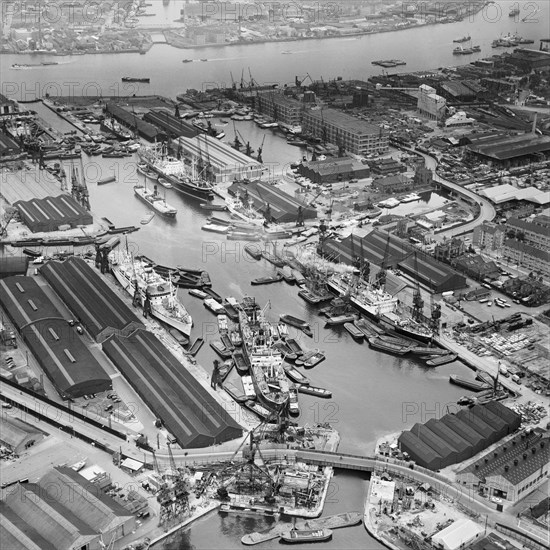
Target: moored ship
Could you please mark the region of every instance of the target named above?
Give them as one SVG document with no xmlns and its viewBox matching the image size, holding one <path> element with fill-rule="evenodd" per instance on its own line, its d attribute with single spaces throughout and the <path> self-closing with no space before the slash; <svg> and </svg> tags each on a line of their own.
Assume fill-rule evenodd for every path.
<svg viewBox="0 0 550 550">
<path fill-rule="evenodd" d="M 177 215 L 177 210 L 168 204 L 163 197 L 161 197 L 158 193 L 156 185 L 154 186 L 154 190 L 148 190 L 145 186 L 137 185 L 133 187 L 135 195 L 152 207 L 155 211 L 164 216 L 173 218 Z"/>
<path fill-rule="evenodd" d="M 137 295 L 138 302 L 145 308 L 149 309 L 153 316 L 181 332 L 186 336 L 189 337 L 193 323 L 191 315 L 187 311 L 185 307 L 179 300 L 177 296 L 177 289 L 172 286 L 171 282 L 154 271 L 151 265 L 140 259 L 135 259 L 128 253 L 123 251 L 111 252 L 110 259 L 111 269 L 115 277 L 127 293 L 133 297 Z"/>
<path fill-rule="evenodd" d="M 151 170 L 169 182 L 178 191 L 196 199 L 204 201 L 209 201 L 214 199 L 214 195 L 211 184 L 198 174 L 195 166 L 191 167 L 187 167 L 183 161 L 171 156 L 167 155 L 165 148 L 158 146 L 152 147 L 141 147 L 138 152 L 139 157 L 141 162 L 145 164 Z"/>
<path fill-rule="evenodd" d="M 124 140 L 128 140 L 133 138 L 133 134 L 128 130 L 122 126 L 116 121 L 113 119 L 109 119 L 107 118 L 102 121 L 101 126 L 108 131 L 114 135 L 119 139 Z"/>
</svg>

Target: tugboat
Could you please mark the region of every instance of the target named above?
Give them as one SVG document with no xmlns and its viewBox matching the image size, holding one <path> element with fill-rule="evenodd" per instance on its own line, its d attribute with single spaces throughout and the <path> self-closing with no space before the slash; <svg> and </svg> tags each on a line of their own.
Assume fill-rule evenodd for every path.
<svg viewBox="0 0 550 550">
<path fill-rule="evenodd" d="M 462 43 L 467 42 L 471 40 L 471 36 L 468 35 L 458 39 L 454 39 L 453 42 L 456 43 Z"/>
<path fill-rule="evenodd" d="M 298 543 L 317 542 L 330 540 L 332 537 L 332 530 L 328 529 L 304 530 L 293 529 L 288 532 L 283 533 L 281 536 L 281 540 L 287 543 Z"/>
<path fill-rule="evenodd" d="M 135 82 L 146 83 L 150 83 L 150 78 L 136 77 L 132 77 L 126 76 L 121 78 L 122 82 Z"/>
</svg>

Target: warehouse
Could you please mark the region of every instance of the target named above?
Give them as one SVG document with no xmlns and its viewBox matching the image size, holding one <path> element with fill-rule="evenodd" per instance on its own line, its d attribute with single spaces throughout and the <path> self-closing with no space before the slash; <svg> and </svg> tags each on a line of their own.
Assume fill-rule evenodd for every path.
<svg viewBox="0 0 550 550">
<path fill-rule="evenodd" d="M 442 550 L 456 550 L 463 549 L 475 540 L 483 536 L 484 528 L 469 519 L 458 519 L 448 526 L 432 536 L 432 545 L 436 548 Z"/>
<path fill-rule="evenodd" d="M 143 326 L 134 313 L 111 289 L 103 279 L 90 265 L 80 258 L 71 257 L 63 262 L 51 261 L 40 268 L 42 274 L 48 282 L 95 339 L 100 343 L 113 333 L 128 334 Z"/>
<path fill-rule="evenodd" d="M 488 405 L 477 405 L 469 410 L 462 410 L 456 414 L 447 414 L 438 420 L 431 419 L 423 425 L 419 423 L 415 424 L 411 430 L 405 431 L 400 435 L 398 440 L 401 450 L 408 453 L 412 459 L 420 465 L 430 469 L 440 469 L 455 463 L 466 460 L 517 429 L 521 421 L 521 417 L 500 403 L 495 402 Z"/>
<path fill-rule="evenodd" d="M 71 327 L 33 278 L 16 276 L 0 280 L 0 299 L 7 313 L 43 370 L 61 396 L 65 399 L 106 391 L 112 388 L 112 382 L 110 378 L 86 346 L 74 327 Z"/>
<path fill-rule="evenodd" d="M 362 238 L 353 234 L 339 241 L 328 239 L 321 245 L 321 251 L 326 255 L 332 256 L 344 263 L 351 265 L 353 256 L 360 256 L 367 261 L 376 266 L 384 265 L 388 268 L 398 267 L 425 286 L 437 292 L 441 292 L 459 289 L 466 287 L 466 279 L 448 266 L 423 253 L 405 241 L 393 235 L 388 236 L 385 232 L 375 230 Z"/>
<path fill-rule="evenodd" d="M 328 158 L 324 160 L 319 160 L 307 162 L 302 162 L 298 167 L 298 172 L 303 176 L 309 178 L 312 182 L 320 184 L 329 183 L 333 183 L 354 178 L 357 179 L 368 178 L 370 174 L 370 170 L 369 166 L 360 162 L 347 157 L 345 158 Z"/>
<path fill-rule="evenodd" d="M 33 233 L 57 231 L 62 226 L 67 225 L 73 228 L 82 225 L 89 225 L 93 223 L 93 218 L 91 214 L 74 200 L 73 196 L 67 195 L 60 195 L 56 197 L 49 196 L 42 199 L 33 199 L 26 201 L 18 201 L 13 204 L 18 210 L 22 221 Z"/>
<path fill-rule="evenodd" d="M 104 541 L 114 542 L 131 533 L 136 527 L 135 517 L 126 509 L 70 468 L 59 466 L 49 471 L 36 483 L 19 484 L 0 501 L 0 536 L 3 548 L 14 550 L 36 549 L 45 550 L 64 550 L 83 549 L 98 550 L 105 547 Z"/>
<path fill-rule="evenodd" d="M 270 217 L 270 221 L 277 223 L 293 222 L 297 222 L 301 215 L 302 220 L 313 219 L 317 218 L 317 213 L 316 209 L 300 202 L 290 195 L 279 189 L 264 182 L 258 181 L 247 183 L 240 182 L 236 182 L 228 188 L 228 192 L 234 196 L 239 196 L 241 200 L 248 196 L 248 201 L 252 201 L 255 210 L 265 215 L 269 206 L 269 211 L 266 217 Z"/>
<path fill-rule="evenodd" d="M 155 141 L 162 142 L 167 140 L 168 138 L 167 134 L 152 124 L 141 119 L 134 113 L 127 110 L 112 102 L 106 104 L 106 113 L 112 116 L 120 123 L 134 131 L 137 130 L 138 134 L 150 142 Z"/>
<path fill-rule="evenodd" d="M 144 120 L 153 124 L 159 128 L 171 138 L 182 137 L 192 138 L 199 134 L 199 131 L 192 125 L 175 116 L 164 110 L 152 110 L 144 115 Z"/>
<path fill-rule="evenodd" d="M 162 420 L 166 428 L 175 438 L 182 448 L 201 448 L 237 438 L 242 435 L 242 429 L 224 409 L 181 364 L 174 356 L 152 333 L 144 330 L 138 330 L 128 337 L 113 335 L 103 342 L 103 350 L 123 374 L 135 390 L 158 418 Z"/>
<path fill-rule="evenodd" d="M 2 420 L 2 430 L 0 430 L 0 445 L 4 446 L 14 453 L 20 455 L 25 451 L 43 439 L 45 433 L 35 428 L 31 425 L 9 415 L 3 415 Z"/>
<path fill-rule="evenodd" d="M 511 439 L 506 440 L 471 464 L 457 472 L 457 482 L 475 488 L 488 497 L 494 497 L 501 498 L 513 503 L 523 498 L 546 482 L 548 472 L 550 440 L 540 428 L 530 431 L 523 431 L 517 434 Z"/>
<path fill-rule="evenodd" d="M 28 256 L 0 256 L 0 278 L 8 277 L 16 275 L 25 275 L 27 271 L 29 260 Z"/>
<path fill-rule="evenodd" d="M 262 174 L 262 163 L 239 151 L 215 138 L 204 134 L 201 134 L 193 138 L 182 137 L 173 141 L 173 146 L 186 160 L 188 164 L 195 167 L 194 172 L 199 171 L 200 167 L 207 164 L 209 172 L 208 177 L 215 183 L 228 183 L 240 179 L 253 179 L 260 178 Z"/>
</svg>

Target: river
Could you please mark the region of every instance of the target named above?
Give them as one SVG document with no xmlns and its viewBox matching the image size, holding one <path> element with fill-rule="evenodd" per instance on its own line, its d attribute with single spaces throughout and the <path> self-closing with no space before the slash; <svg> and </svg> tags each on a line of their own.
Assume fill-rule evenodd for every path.
<svg viewBox="0 0 550 550">
<path fill-rule="evenodd" d="M 341 451 L 372 454 L 376 440 L 384 434 L 399 431 L 456 409 L 456 400 L 466 392 L 448 383 L 450 373 L 471 377 L 469 370 L 459 362 L 429 370 L 417 360 L 399 358 L 371 350 L 366 343 L 356 344 L 345 331 L 326 329 L 316 311 L 297 296 L 297 289 L 284 283 L 263 287 L 250 287 L 250 280 L 273 271 L 269 263 L 251 261 L 243 251 L 243 243 L 228 241 L 223 237 L 199 231 L 208 216 L 198 206 L 173 190 L 166 190 L 166 200 L 178 209 L 177 218 L 171 222 L 158 217 L 131 236 L 129 246 L 163 264 L 205 268 L 211 274 L 214 289 L 223 296 L 232 295 L 239 298 L 252 293 L 262 305 L 270 302 L 267 316 L 275 322 L 281 313 L 290 313 L 311 323 L 315 333 L 314 339 L 301 338 L 301 344 L 326 351 L 326 360 L 307 373 L 313 384 L 333 390 L 333 399 L 320 400 L 300 395 L 300 424 L 329 422 L 341 433 Z M 70 58 L 40 58 L 60 61 L 60 65 L 29 70 L 10 70 L 11 63 L 26 63 L 22 56 L 1 55 L 2 92 L 17 99 L 29 100 L 45 93 L 81 93 L 111 95 L 134 93 L 153 93 L 172 97 L 188 88 L 229 83 L 231 71 L 236 78 L 249 69 L 258 82 L 292 82 L 295 75 L 330 78 L 337 76 L 364 79 L 381 71 L 370 63 L 377 58 L 401 58 L 408 62 L 402 71 L 421 70 L 471 61 L 452 57 L 452 39 L 469 33 L 482 47 L 482 58 L 494 53 L 489 44 L 502 33 L 515 32 L 536 39 L 547 36 L 548 4 L 540 4 L 539 23 L 518 23 L 507 16 L 509 3 L 502 1 L 502 16 L 497 23 L 479 16 L 475 20 L 350 39 L 313 40 L 293 43 L 271 43 L 184 51 L 157 44 L 145 55 L 95 55 Z M 132 187 L 138 180 L 134 159 L 85 158 L 92 210 L 119 225 L 138 225 L 148 207 L 134 197 Z M 264 519 L 222 517 L 214 513 L 162 545 L 167 549 L 200 548 L 241 548 L 240 538 L 243 534 L 266 526 Z M 363 476 L 336 471 L 325 513 L 362 510 L 364 494 Z M 382 547 L 360 527 L 338 531 L 324 548 L 377 549 Z M 200 301 L 181 290 L 179 294 L 195 319 L 194 335 L 214 339 L 215 318 L 207 312 Z M 151 77 L 151 84 L 122 89 L 119 76 L 129 74 Z M 216 356 L 207 344 L 196 358 L 209 371 Z M 300 156 L 299 148 L 290 148 L 270 153 L 266 143 L 266 159 L 283 154 L 291 160 Z M 113 172 L 119 181 L 99 187 L 93 182 Z M 180 63 L 185 58 L 208 58 L 208 62 Z M 440 197 L 422 197 L 437 207 Z M 261 547 L 274 549 L 280 543 L 271 541 Z M 253 135 L 250 142 L 257 149 L 259 135 Z M 252 135 L 255 126 L 239 126 Z M 293 55 L 280 55 L 284 50 L 292 50 Z"/>
</svg>

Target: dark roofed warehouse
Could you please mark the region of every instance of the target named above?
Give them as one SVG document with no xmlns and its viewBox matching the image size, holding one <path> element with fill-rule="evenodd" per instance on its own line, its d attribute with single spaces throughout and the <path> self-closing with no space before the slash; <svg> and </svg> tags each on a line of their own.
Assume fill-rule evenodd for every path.
<svg viewBox="0 0 550 550">
<path fill-rule="evenodd" d="M 106 391 L 112 388 L 112 383 L 110 378 L 86 346 L 74 328 L 70 326 L 33 278 L 17 276 L 0 280 L 0 298 L 8 315 L 22 336 L 34 356 L 59 393 L 63 398 L 74 397 Z"/>
<path fill-rule="evenodd" d="M 149 141 L 155 141 L 153 140 L 163 141 L 167 139 L 167 134 L 152 124 L 141 119 L 134 113 L 127 110 L 113 102 L 109 102 L 106 106 L 106 112 L 114 117 L 119 122 L 128 128 L 137 131 L 141 136 Z"/>
<path fill-rule="evenodd" d="M 56 197 L 49 196 L 42 199 L 33 199 L 26 201 L 18 201 L 13 204 L 18 210 L 23 222 L 32 232 L 48 232 L 58 230 L 61 225 L 68 225 L 73 228 L 79 225 L 88 225 L 93 223 L 93 218 L 91 214 L 74 200 L 73 196 L 67 195 L 60 195 Z"/>
<path fill-rule="evenodd" d="M 110 336 L 103 344 L 103 349 L 109 357 L 155 414 L 163 420 L 166 428 L 177 440 L 179 445 L 184 448 L 201 448 L 237 438 L 242 435 L 242 429 L 222 407 L 180 363 L 152 333 L 144 330 L 138 330 L 128 337 Z"/>
<path fill-rule="evenodd" d="M 183 137 L 192 138 L 199 134 L 199 131 L 189 123 L 182 120 L 164 110 L 152 110 L 144 115 L 144 120 L 158 127 L 168 135 L 173 138 L 176 137 Z"/>
<path fill-rule="evenodd" d="M 466 460 L 517 429 L 521 420 L 519 416 L 510 409 L 498 403 L 492 404 L 477 405 L 469 410 L 462 410 L 455 414 L 448 414 L 438 420 L 431 419 L 423 425 L 419 423 L 415 424 L 411 429 L 402 433 L 398 439 L 401 450 L 408 453 L 413 460 L 422 466 L 434 470 L 443 468 L 455 463 Z"/>
<path fill-rule="evenodd" d="M 294 198 L 290 195 L 264 182 L 256 181 L 245 184 L 241 182 L 236 182 L 231 185 L 227 191 L 234 196 L 239 195 L 241 199 L 246 196 L 253 201 L 254 207 L 258 211 L 264 215 L 268 204 L 269 205 L 271 216 L 276 223 L 297 222 L 299 208 L 301 208 L 303 219 L 314 219 L 318 216 L 315 208 L 305 205 Z"/>
<path fill-rule="evenodd" d="M 94 269 L 86 262 L 79 258 L 71 257 L 62 262 L 50 261 L 40 268 L 42 274 L 57 293 L 97 341 L 101 342 L 111 334 L 116 333 L 126 335 L 143 326 L 134 313 L 114 292 Z"/>
</svg>

